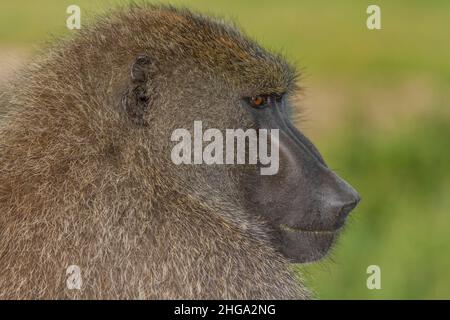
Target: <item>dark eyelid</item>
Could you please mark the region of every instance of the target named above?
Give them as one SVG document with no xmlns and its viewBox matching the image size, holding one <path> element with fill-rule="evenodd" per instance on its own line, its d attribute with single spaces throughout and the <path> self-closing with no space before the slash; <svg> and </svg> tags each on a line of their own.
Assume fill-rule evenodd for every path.
<svg viewBox="0 0 450 320">
<path fill-rule="evenodd" d="M 265 104 L 270 103 L 274 100 L 274 101 L 279 102 L 282 100 L 285 94 L 286 93 L 280 93 L 282 94 L 276 93 L 273 93 L 269 94 L 261 94 L 253 96 L 247 96 L 242 99 L 247 103 L 251 105 L 252 97 L 256 97 L 258 96 L 264 98 L 265 102 Z"/>
</svg>

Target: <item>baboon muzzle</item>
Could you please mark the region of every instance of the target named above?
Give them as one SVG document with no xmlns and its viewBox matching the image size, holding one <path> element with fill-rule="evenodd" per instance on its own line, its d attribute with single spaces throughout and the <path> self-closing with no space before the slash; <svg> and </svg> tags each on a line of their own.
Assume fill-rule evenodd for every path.
<svg viewBox="0 0 450 320">
<path fill-rule="evenodd" d="M 361 199 L 355 189 L 329 169 L 316 147 L 295 127 L 289 118 L 288 110 L 289 106 L 284 102 L 271 101 L 269 107 L 259 110 L 251 110 L 260 128 L 273 129 L 279 129 L 279 171 L 276 175 L 256 177 L 257 185 L 250 196 L 258 214 L 263 215 L 274 228 L 280 249 L 285 255 L 291 258 L 296 262 L 302 262 L 315 260 L 323 256 L 329 249 L 336 235 L 345 222 L 348 215 L 356 206 Z"/>
</svg>

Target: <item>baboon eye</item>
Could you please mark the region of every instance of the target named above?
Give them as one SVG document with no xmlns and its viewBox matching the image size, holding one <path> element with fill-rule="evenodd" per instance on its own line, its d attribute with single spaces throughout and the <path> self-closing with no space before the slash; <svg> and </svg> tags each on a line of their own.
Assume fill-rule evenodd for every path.
<svg viewBox="0 0 450 320">
<path fill-rule="evenodd" d="M 267 97 L 266 96 L 258 95 L 259 96 L 254 96 L 249 98 L 249 102 L 250 106 L 254 107 L 255 108 L 261 108 L 265 106 L 267 101 Z"/>
</svg>

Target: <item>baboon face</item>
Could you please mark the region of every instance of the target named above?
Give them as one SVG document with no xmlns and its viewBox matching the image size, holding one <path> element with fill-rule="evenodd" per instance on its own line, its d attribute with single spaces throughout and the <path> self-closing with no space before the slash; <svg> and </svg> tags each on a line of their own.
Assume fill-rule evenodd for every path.
<svg viewBox="0 0 450 320">
<path fill-rule="evenodd" d="M 315 147 L 293 124 L 289 118 L 289 103 L 284 96 L 267 95 L 264 99 L 262 107 L 256 108 L 249 106 L 248 110 L 253 116 L 259 128 L 272 129 L 279 129 L 279 144 L 280 160 L 278 173 L 274 175 L 254 175 L 246 187 L 250 210 L 265 217 L 273 229 L 273 240 L 275 245 L 283 254 L 294 262 L 302 263 L 319 259 L 325 255 L 330 248 L 338 232 L 343 226 L 347 216 L 360 200 L 358 193 L 348 184 L 328 168 L 319 152 Z"/>
<path fill-rule="evenodd" d="M 179 166 L 176 171 L 187 182 L 183 185 L 198 194 L 205 189 L 203 196 L 208 199 L 217 194 L 242 196 L 247 211 L 267 223 L 274 246 L 292 262 L 305 262 L 317 260 L 326 254 L 343 225 L 348 214 L 360 201 L 356 191 L 327 167 L 322 157 L 312 143 L 294 126 L 289 117 L 290 105 L 289 101 L 295 87 L 295 70 L 281 58 L 266 51 L 234 30 L 229 29 L 222 24 L 214 24 L 201 20 L 191 23 L 192 15 L 174 18 L 174 29 L 181 28 L 193 38 L 188 41 L 173 34 L 162 34 L 171 45 L 163 49 L 170 53 L 157 56 L 149 52 L 150 59 L 138 58 L 132 68 L 132 83 L 122 101 L 125 109 L 137 124 L 147 123 L 149 128 L 164 128 L 168 131 L 178 128 L 191 129 L 194 121 L 203 120 L 203 128 L 232 129 L 279 129 L 279 171 L 272 175 L 260 175 L 259 164 L 251 166 L 216 166 L 208 169 L 203 166 Z M 149 64 L 154 66 L 154 73 L 145 74 Z M 168 141 L 169 131 L 159 141 Z M 152 96 L 152 92 L 159 92 L 158 97 Z M 167 155 L 161 157 L 169 159 Z"/>
<path fill-rule="evenodd" d="M 259 164 L 250 169 L 237 165 L 229 167 L 232 174 L 240 175 L 238 168 L 245 172 L 237 180 L 241 184 L 235 188 L 243 191 L 246 209 L 253 215 L 263 218 L 267 223 L 273 244 L 282 254 L 293 262 L 300 263 L 318 260 L 328 252 L 342 227 L 348 215 L 360 200 L 357 192 L 347 183 L 328 168 L 318 150 L 293 124 L 290 118 L 291 110 L 289 93 L 281 94 L 264 93 L 260 96 L 248 96 L 240 94 L 241 90 L 237 90 L 227 96 L 219 94 L 209 93 L 207 97 L 196 97 L 195 104 L 203 111 L 187 111 L 195 116 L 187 115 L 189 128 L 194 120 L 201 120 L 210 127 L 219 128 L 223 133 L 226 128 L 254 129 L 279 130 L 279 165 L 278 172 L 272 175 L 261 175 L 260 169 L 264 166 Z M 214 170 L 228 170 L 224 168 L 214 168 L 203 172 L 204 179 L 219 192 L 227 193 L 230 185 L 225 183 L 226 179 Z M 261 104 L 256 107 L 255 102 Z"/>
</svg>

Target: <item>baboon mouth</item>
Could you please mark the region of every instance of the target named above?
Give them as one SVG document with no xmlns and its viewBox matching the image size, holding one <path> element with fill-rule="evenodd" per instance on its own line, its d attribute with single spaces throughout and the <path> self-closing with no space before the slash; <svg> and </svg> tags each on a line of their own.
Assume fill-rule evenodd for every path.
<svg viewBox="0 0 450 320">
<path fill-rule="evenodd" d="M 280 241 L 279 246 L 281 253 L 293 263 L 305 263 L 319 260 L 326 256 L 326 255 L 332 247 L 340 229 L 332 230 L 310 230 L 293 227 L 284 224 L 280 224 L 279 227 L 280 232 L 279 236 Z"/>
<path fill-rule="evenodd" d="M 307 230 L 300 228 L 296 227 L 292 227 L 284 224 L 280 224 L 279 226 L 282 231 L 284 231 L 292 233 L 301 233 L 315 235 L 332 235 L 338 232 L 339 232 L 340 229 L 332 230 Z"/>
</svg>

